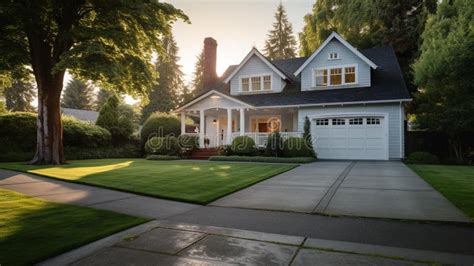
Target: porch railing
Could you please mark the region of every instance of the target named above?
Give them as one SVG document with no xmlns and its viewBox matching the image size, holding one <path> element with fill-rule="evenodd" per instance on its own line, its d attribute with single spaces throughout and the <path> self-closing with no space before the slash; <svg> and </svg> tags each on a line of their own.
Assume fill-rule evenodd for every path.
<svg viewBox="0 0 474 266">
<path fill-rule="evenodd" d="M 257 147 L 265 147 L 268 137 L 270 133 L 254 132 L 245 132 L 244 135 L 254 139 Z M 206 133 L 205 138 L 209 140 L 208 146 L 213 147 L 221 145 L 225 143 L 227 138 L 226 134 L 222 135 L 207 135 Z M 302 137 L 303 133 L 301 132 L 279 132 L 283 140 L 284 140 L 290 137 Z M 240 132 L 231 132 L 231 139 L 233 140 L 235 137 L 240 136 Z M 186 133 L 186 135 L 199 136 L 199 133 Z"/>
</svg>

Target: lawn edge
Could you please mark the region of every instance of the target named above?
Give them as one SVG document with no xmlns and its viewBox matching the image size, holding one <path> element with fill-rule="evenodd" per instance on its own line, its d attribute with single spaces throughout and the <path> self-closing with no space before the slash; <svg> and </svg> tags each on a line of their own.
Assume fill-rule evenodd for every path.
<svg viewBox="0 0 474 266">
<path fill-rule="evenodd" d="M 470 224 L 474 223 L 474 216 L 469 215 L 462 207 L 458 205 L 450 199 L 450 197 L 438 189 L 435 185 L 422 175 L 419 173 L 414 169 L 410 166 L 431 166 L 434 164 L 409 164 L 405 163 L 405 164 L 408 168 L 414 172 L 419 176 L 432 187 L 445 198 L 452 204 L 457 208 L 470 219 Z M 439 166 L 456 166 L 454 165 L 450 165 L 436 164 Z"/>
<path fill-rule="evenodd" d="M 241 187 L 217 197 L 207 201 L 191 200 L 167 196 L 159 196 L 144 192 L 131 191 L 131 190 L 105 186 L 100 184 L 93 184 L 85 182 L 74 180 L 69 180 L 37 173 L 31 173 L 31 172 L 14 169 L 7 168 L 0 165 L 0 169 L 35 175 L 46 178 L 71 183 L 79 184 L 87 186 L 95 187 L 129 193 L 136 195 L 144 196 L 149 197 L 166 200 L 176 201 L 186 203 L 196 204 L 204 206 L 223 197 L 241 190 L 249 187 L 270 178 L 280 174 L 284 173 L 293 169 L 301 165 L 299 164 L 286 164 L 290 167 L 288 169 L 281 172 L 270 175 L 260 180 L 257 180 L 245 186 Z M 225 162 L 216 162 L 219 163 L 227 163 Z M 258 162 L 254 164 L 259 164 Z"/>
</svg>

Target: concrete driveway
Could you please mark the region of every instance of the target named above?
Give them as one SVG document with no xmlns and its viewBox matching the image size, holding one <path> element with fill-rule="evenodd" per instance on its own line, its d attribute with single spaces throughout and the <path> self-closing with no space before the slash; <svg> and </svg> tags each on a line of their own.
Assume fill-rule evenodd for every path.
<svg viewBox="0 0 474 266">
<path fill-rule="evenodd" d="M 304 165 L 255 185 L 215 201 L 211 205 L 218 206 L 299 212 L 386 218 L 444 221 L 456 221 L 465 222 L 470 221 L 465 215 L 409 168 L 401 162 L 395 161 L 322 161 Z"/>
</svg>

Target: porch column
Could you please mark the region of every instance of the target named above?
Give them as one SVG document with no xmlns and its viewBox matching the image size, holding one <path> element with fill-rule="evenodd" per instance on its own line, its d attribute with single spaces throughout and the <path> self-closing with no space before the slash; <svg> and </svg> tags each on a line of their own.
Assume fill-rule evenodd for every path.
<svg viewBox="0 0 474 266">
<path fill-rule="evenodd" d="M 243 136 L 245 133 L 245 112 L 244 108 L 241 108 L 240 111 L 240 136 Z"/>
<path fill-rule="evenodd" d="M 230 109 L 227 109 L 227 144 L 230 145 L 232 141 L 232 109 L 228 108 Z"/>
<path fill-rule="evenodd" d="M 184 135 L 186 133 L 185 130 L 185 113 L 183 110 L 180 114 L 181 120 L 181 135 Z"/>
<path fill-rule="evenodd" d="M 204 148 L 205 128 L 205 117 L 204 110 L 199 110 L 200 116 L 199 140 L 199 148 Z"/>
</svg>

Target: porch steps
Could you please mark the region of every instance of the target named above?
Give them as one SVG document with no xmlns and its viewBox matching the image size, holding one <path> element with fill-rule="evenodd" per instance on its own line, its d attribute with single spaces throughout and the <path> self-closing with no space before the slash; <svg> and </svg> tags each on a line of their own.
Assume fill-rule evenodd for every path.
<svg viewBox="0 0 474 266">
<path fill-rule="evenodd" d="M 208 160 L 210 156 L 218 155 L 218 149 L 214 148 L 206 148 L 204 149 L 198 149 L 192 152 L 190 158 L 190 159 L 199 160 Z"/>
</svg>

